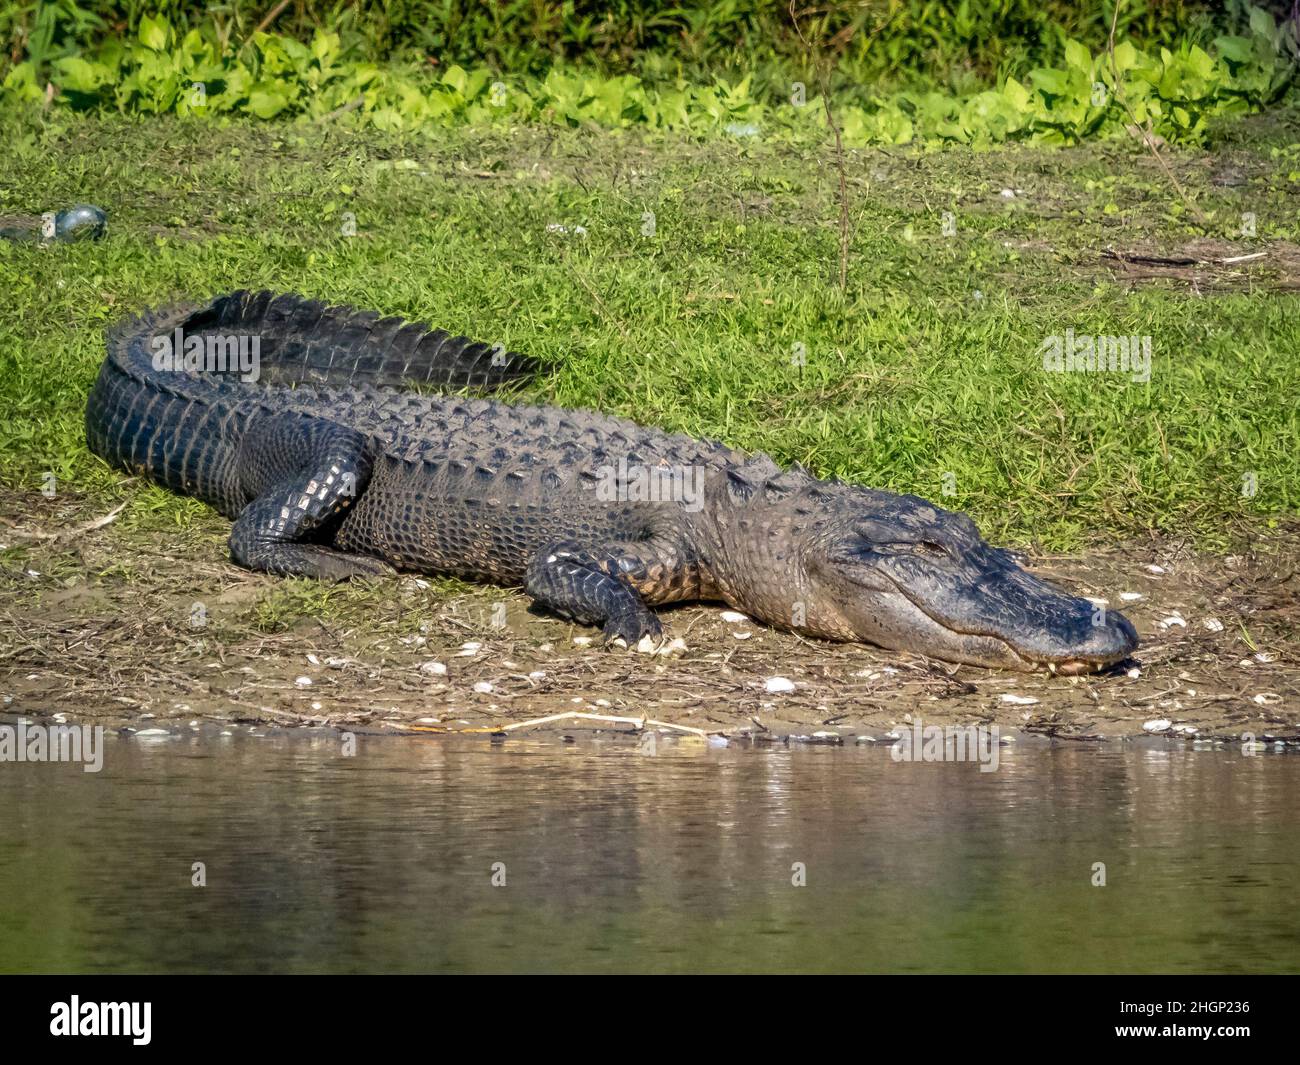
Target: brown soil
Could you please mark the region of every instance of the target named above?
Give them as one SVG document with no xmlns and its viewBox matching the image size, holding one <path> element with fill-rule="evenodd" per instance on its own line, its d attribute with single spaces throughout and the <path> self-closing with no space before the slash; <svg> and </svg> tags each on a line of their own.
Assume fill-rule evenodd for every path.
<svg viewBox="0 0 1300 1065">
<path fill-rule="evenodd" d="M 1103 675 L 1078 678 L 993 672 L 856 646 L 823 643 L 724 618 L 722 608 L 690 606 L 667 613 L 666 630 L 687 643 L 680 657 L 656 657 L 574 643 L 594 633 L 530 611 L 522 593 L 405 578 L 363 586 L 325 586 L 246 573 L 226 561 L 225 522 L 203 511 L 167 545 L 118 521 L 87 530 L 95 514 L 37 496 L 11 501 L 9 516 L 0 513 L 0 543 L 9 548 L 0 576 L 0 715 L 66 714 L 70 720 L 139 728 L 188 728 L 191 722 L 390 731 L 490 731 L 502 725 L 570 711 L 655 719 L 733 735 L 876 737 L 908 723 L 975 723 L 1075 739 L 1161 734 L 1187 742 L 1254 736 L 1300 740 L 1300 688 L 1296 636 L 1300 597 L 1300 529 L 1286 528 L 1229 557 L 1198 555 L 1168 540 L 1093 552 L 1083 557 L 1032 556 L 1035 571 L 1127 612 L 1143 637 L 1136 659 Z M 794 682 L 792 692 L 768 692 L 774 676 Z"/>
<path fill-rule="evenodd" d="M 1113 246 L 1104 250 L 1100 261 L 1116 278 L 1132 287 L 1163 282 L 1188 288 L 1195 293 L 1217 291 L 1300 290 L 1300 247 L 1288 241 L 1273 241 L 1264 252 L 1249 242 L 1232 242 L 1219 239 L 1201 238 L 1170 248 L 1148 241 Z"/>
</svg>

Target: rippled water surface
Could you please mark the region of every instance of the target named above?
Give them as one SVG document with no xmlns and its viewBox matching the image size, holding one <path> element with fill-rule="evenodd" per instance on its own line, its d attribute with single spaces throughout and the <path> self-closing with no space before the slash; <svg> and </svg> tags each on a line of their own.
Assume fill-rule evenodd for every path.
<svg viewBox="0 0 1300 1065">
<path fill-rule="evenodd" d="M 1238 971 L 1300 971 L 1300 830 L 1300 757 L 1114 746 L 1011 749 L 991 774 L 971 764 L 900 763 L 878 748 L 718 748 L 663 742 L 652 757 L 623 740 L 473 742 L 361 737 L 355 757 L 342 757 L 339 739 L 233 737 L 109 740 L 101 773 L 66 764 L 0 764 L 0 969 L 7 971 Z M 192 886 L 196 861 L 204 864 L 207 886 Z M 1104 863 L 1106 887 L 1093 886 L 1095 863 Z"/>
</svg>

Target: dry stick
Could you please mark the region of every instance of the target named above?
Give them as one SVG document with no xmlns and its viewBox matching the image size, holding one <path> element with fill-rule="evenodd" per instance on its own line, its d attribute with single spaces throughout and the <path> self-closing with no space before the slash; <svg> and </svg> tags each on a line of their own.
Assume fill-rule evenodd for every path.
<svg viewBox="0 0 1300 1065">
<path fill-rule="evenodd" d="M 795 6 L 797 0 L 790 0 L 789 11 L 797 35 L 808 50 L 818 77 L 826 118 L 835 136 L 836 160 L 839 185 L 840 231 L 839 284 L 842 293 L 846 291 L 849 237 L 849 216 L 843 144 L 839 126 L 834 117 L 830 100 L 829 65 L 820 53 L 820 48 L 815 52 L 799 25 Z"/>
<path fill-rule="evenodd" d="M 825 62 L 819 53 L 814 56 L 814 68 L 818 74 L 826 117 L 835 137 L 836 159 L 839 182 L 840 214 L 840 261 L 839 280 L 841 291 L 846 291 L 849 239 L 849 213 L 845 162 L 841 132 L 833 114 L 830 101 L 829 63 Z M 796 0 L 790 0 L 789 9 L 792 23 L 801 41 L 813 56 L 814 50 L 799 25 L 796 9 Z M 866 44 L 870 44 L 896 17 L 901 8 L 895 10 L 877 26 L 867 38 Z M 850 27 L 838 47 L 842 48 L 853 35 Z M 808 9 L 805 14 L 812 14 L 814 9 Z"/>
<path fill-rule="evenodd" d="M 127 502 L 123 502 L 105 515 L 72 529 L 56 533 L 49 533 L 41 531 L 27 531 L 14 527 L 15 534 L 28 539 L 36 540 L 55 541 L 65 543 L 88 532 L 94 531 L 107 525 L 114 521 L 127 506 Z"/>
<path fill-rule="evenodd" d="M 114 521 L 125 508 L 129 501 L 124 501 L 105 515 L 71 530 L 55 535 L 58 541 L 65 543 L 86 533 L 102 528 Z"/>
<path fill-rule="evenodd" d="M 282 13 L 289 4 L 290 0 L 281 0 L 262 20 L 249 36 L 248 40 L 250 40 L 258 34 L 266 30 L 269 25 Z"/>
<path fill-rule="evenodd" d="M 1261 252 L 1225 257 L 1200 258 L 1189 256 L 1168 257 L 1119 252 L 1111 248 L 1106 248 L 1101 253 L 1102 257 L 1117 260 L 1124 263 L 1137 263 L 1168 267 L 1202 265 L 1231 265 L 1243 262 L 1252 261 L 1267 257 L 1268 252 Z"/>
<path fill-rule="evenodd" d="M 512 723 L 502 726 L 501 731 L 506 732 L 562 720 L 590 720 L 604 723 L 623 724 L 631 724 L 642 730 L 648 726 L 665 728 L 705 737 L 709 735 L 707 731 L 698 728 L 671 723 L 658 721 L 644 717 L 633 717 L 612 715 L 594 714 L 576 711 L 568 711 L 562 713 L 532 720 Z"/>
<path fill-rule="evenodd" d="M 347 103 L 323 115 L 316 119 L 316 123 L 324 123 L 351 111 L 356 109 L 364 104 L 365 99 L 364 94 L 358 96 Z"/>
<path fill-rule="evenodd" d="M 568 711 L 557 714 L 498 726 L 471 727 L 462 729 L 426 727 L 402 723 L 401 727 L 407 731 L 439 733 L 504 733 L 520 729 L 538 726 L 564 720 L 587 720 L 610 724 L 630 724 L 643 731 L 647 726 L 669 729 L 705 738 L 711 735 L 707 730 L 641 717 L 594 714 L 576 711 Z"/>
<path fill-rule="evenodd" d="M 1157 147 L 1148 129 L 1138 122 L 1135 114 L 1127 102 L 1115 56 L 1115 36 L 1117 27 L 1118 13 L 1123 0 L 1115 0 L 1107 46 L 1116 96 L 1131 122 L 1133 127 L 1139 130 L 1146 145 L 1165 172 L 1183 202 L 1195 217 L 1202 229 L 1208 228 L 1208 220 L 1198 207 L 1189 200 L 1183 188 Z"/>
</svg>

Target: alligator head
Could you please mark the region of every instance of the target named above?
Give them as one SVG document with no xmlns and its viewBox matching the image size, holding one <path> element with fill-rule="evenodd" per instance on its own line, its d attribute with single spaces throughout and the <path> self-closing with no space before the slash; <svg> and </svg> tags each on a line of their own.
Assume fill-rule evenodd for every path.
<svg viewBox="0 0 1300 1065">
<path fill-rule="evenodd" d="M 728 548 L 720 553 L 740 564 L 719 566 L 719 586 L 733 603 L 768 622 L 821 637 L 864 642 L 954 662 L 1031 671 L 1049 669 L 1066 675 L 1093 671 L 1128 658 L 1139 644 L 1134 627 L 1123 615 L 1067 593 L 1023 569 L 1010 552 L 985 543 L 970 517 L 936 507 L 923 499 L 816 480 L 798 470 L 754 483 L 733 474 L 712 514 L 722 519 L 716 540 Z"/>
</svg>

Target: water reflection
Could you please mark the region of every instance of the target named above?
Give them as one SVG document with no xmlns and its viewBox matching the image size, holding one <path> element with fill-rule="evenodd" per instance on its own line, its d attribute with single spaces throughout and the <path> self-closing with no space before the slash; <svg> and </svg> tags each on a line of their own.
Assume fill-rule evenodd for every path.
<svg viewBox="0 0 1300 1065">
<path fill-rule="evenodd" d="M 653 758 L 624 743 L 361 739 L 357 757 L 341 758 L 337 739 L 224 738 L 110 741 L 101 774 L 66 765 L 0 765 L 0 968 L 6 971 L 699 970 L 880 971 L 1296 971 L 1300 923 L 1293 900 L 1300 849 L 1293 816 L 1300 798 L 1300 758 L 1108 746 L 1005 751 L 999 771 L 981 774 L 976 766 L 894 762 L 885 750 L 823 748 L 744 750 L 662 742 Z M 206 887 L 190 886 L 195 861 L 205 864 Z M 1095 863 L 1104 863 L 1107 887 L 1092 887 Z M 798 862 L 806 871 L 806 887 L 792 886 Z"/>
</svg>

